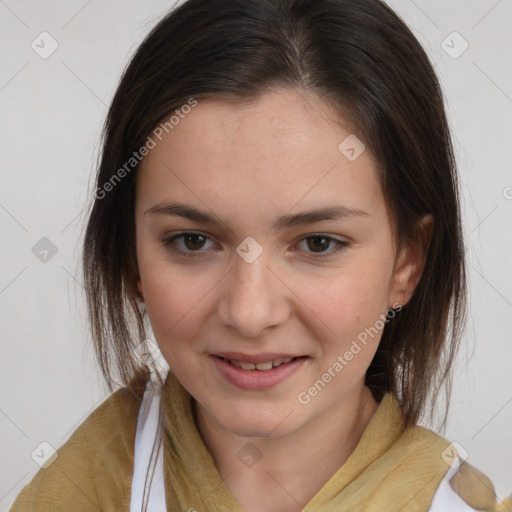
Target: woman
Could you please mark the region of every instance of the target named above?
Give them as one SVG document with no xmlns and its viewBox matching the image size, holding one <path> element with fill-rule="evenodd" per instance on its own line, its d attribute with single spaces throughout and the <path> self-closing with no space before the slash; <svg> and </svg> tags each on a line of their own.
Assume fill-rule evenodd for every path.
<svg viewBox="0 0 512 512">
<path fill-rule="evenodd" d="M 511 510 L 512 502 L 498 504 L 490 480 L 465 462 L 464 450 L 416 423 L 444 384 L 449 391 L 449 374 L 463 328 L 466 285 L 456 172 L 440 87 L 428 58 L 406 25 L 379 0 L 188 0 L 162 20 L 140 46 L 122 78 L 106 119 L 102 159 L 84 243 L 84 272 L 93 337 L 98 357 L 110 390 L 118 379 L 123 387 L 92 413 L 60 450 L 57 458 L 20 493 L 11 511 L 48 510 L 346 511 Z M 169 372 L 162 377 L 146 341 L 148 321 Z"/>
</svg>

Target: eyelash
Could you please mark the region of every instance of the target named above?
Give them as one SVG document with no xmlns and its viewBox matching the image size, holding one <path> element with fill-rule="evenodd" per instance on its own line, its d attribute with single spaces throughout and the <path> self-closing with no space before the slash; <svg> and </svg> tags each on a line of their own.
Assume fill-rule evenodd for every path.
<svg viewBox="0 0 512 512">
<path fill-rule="evenodd" d="M 183 238 L 187 235 L 197 235 L 207 240 L 210 238 L 202 233 L 192 232 L 181 232 L 171 237 L 162 240 L 163 245 L 173 252 L 181 256 L 188 258 L 200 257 L 205 252 L 200 250 L 194 251 L 185 251 L 181 249 L 177 249 L 175 246 L 175 241 Z M 308 252 L 315 258 L 320 258 L 318 259 L 326 258 L 334 254 L 339 252 L 348 246 L 349 246 L 349 243 L 323 234 L 314 234 L 302 238 L 299 242 L 313 238 L 323 238 L 336 244 L 332 250 L 320 253 Z"/>
</svg>

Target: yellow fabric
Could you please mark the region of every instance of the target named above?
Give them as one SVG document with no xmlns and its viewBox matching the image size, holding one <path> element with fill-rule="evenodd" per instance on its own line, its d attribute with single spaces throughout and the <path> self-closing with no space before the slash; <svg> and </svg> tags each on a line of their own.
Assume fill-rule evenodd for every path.
<svg viewBox="0 0 512 512">
<path fill-rule="evenodd" d="M 144 389 L 140 389 L 137 399 L 126 387 L 118 390 L 89 415 L 62 447 L 58 449 L 58 458 L 46 469 L 41 468 L 31 481 L 17 497 L 10 510 L 12 512 L 120 512 L 129 510 L 133 464 L 133 453 L 138 413 Z"/>
<path fill-rule="evenodd" d="M 429 509 L 434 493 L 450 466 L 441 456 L 450 442 L 422 426 L 403 431 L 403 421 L 399 403 L 394 395 L 386 394 L 355 449 L 346 462 L 304 508 L 309 512 L 386 512 L 402 510 L 409 512 L 425 512 Z M 194 509 L 198 511 L 243 512 L 221 479 L 211 455 L 204 444 L 195 425 L 192 399 L 173 374 L 169 374 L 166 384 L 169 392 L 164 395 L 166 430 L 168 436 L 165 451 L 165 475 L 167 486 L 166 504 L 169 511 Z M 507 507 L 500 510 L 495 501 L 494 488 L 474 477 L 470 468 L 464 471 L 464 477 L 471 480 L 471 492 L 460 496 L 469 504 L 478 510 L 493 512 L 509 511 Z"/>
<path fill-rule="evenodd" d="M 418 427 L 404 431 L 400 407 L 394 395 L 386 394 L 352 455 L 305 507 L 308 512 L 388 512 L 396 510 L 411 512 L 426 512 L 437 488 L 449 467 L 440 455 L 450 443 L 426 428 Z M 9 512 L 66 512 L 129 511 L 133 465 L 133 451 L 138 412 L 144 388 L 137 389 L 136 395 L 124 388 L 117 391 L 89 416 L 58 451 L 58 458 L 46 469 L 41 469 L 17 497 Z M 244 512 L 221 479 L 211 456 L 198 432 L 194 419 L 192 399 L 173 374 L 169 373 L 163 393 L 166 432 L 164 458 L 167 510 L 171 512 L 195 509 L 201 512 Z M 475 509 L 491 512 L 512 512 L 512 503 L 496 505 L 493 485 L 485 476 L 467 464 L 463 464 L 461 471 L 453 481 L 458 494 Z"/>
<path fill-rule="evenodd" d="M 495 500 L 495 494 L 494 487 L 490 479 L 484 474 L 466 462 L 464 462 L 461 466 L 457 474 L 451 479 L 450 483 L 458 495 L 462 497 L 467 503 L 471 503 L 474 508 L 478 510 L 486 510 L 486 507 Z M 512 512 L 512 496 L 508 496 L 503 502 L 497 504 L 495 508 L 495 512 Z"/>
</svg>

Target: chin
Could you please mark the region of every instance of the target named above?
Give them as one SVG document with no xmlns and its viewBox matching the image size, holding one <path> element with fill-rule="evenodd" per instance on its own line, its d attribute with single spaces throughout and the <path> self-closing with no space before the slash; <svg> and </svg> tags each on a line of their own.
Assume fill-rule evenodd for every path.
<svg viewBox="0 0 512 512">
<path fill-rule="evenodd" d="M 266 413 L 253 407 L 251 411 L 241 411 L 239 410 L 235 413 L 230 411 L 216 417 L 216 421 L 221 425 L 221 427 L 233 435 L 240 437 L 266 439 L 270 439 L 280 437 L 289 433 L 291 429 L 291 425 L 286 419 L 289 413 L 283 414 L 286 409 L 280 408 L 274 413 L 269 413 L 267 408 Z"/>
</svg>

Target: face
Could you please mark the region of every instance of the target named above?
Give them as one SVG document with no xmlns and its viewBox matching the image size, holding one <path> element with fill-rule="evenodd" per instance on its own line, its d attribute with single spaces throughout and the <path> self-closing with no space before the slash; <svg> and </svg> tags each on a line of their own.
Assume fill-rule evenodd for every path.
<svg viewBox="0 0 512 512">
<path fill-rule="evenodd" d="M 247 105 L 203 99 L 152 149 L 141 164 L 136 185 L 136 247 L 140 275 L 138 282 L 157 343 L 172 371 L 197 402 L 198 408 L 229 432 L 246 437 L 273 437 L 290 433 L 348 403 L 364 389 L 364 375 L 377 349 L 388 308 L 396 307 L 413 268 L 405 259 L 398 269 L 391 228 L 374 160 L 367 149 L 359 156 L 340 144 L 355 131 L 342 120 L 333 118 L 332 110 L 319 97 L 283 89 L 269 92 Z M 340 212 L 336 215 L 303 216 L 307 212 L 327 209 Z"/>
</svg>

